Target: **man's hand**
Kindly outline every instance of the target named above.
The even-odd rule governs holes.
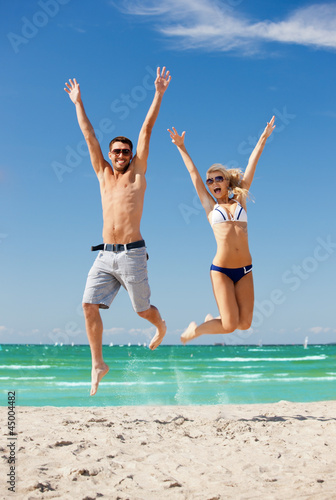
[[[168,87],[171,80],[171,77],[168,70],[166,73],[166,67],[162,67],[162,72],[160,72],[160,67],[158,67],[157,70],[157,77],[155,81],[155,85],[156,91],[162,95],[163,95]]]
[[[65,84],[67,88],[63,88],[68,94],[71,100],[74,104],[81,102],[81,96],[79,83],[77,83],[76,79],[70,80],[72,79],[69,79],[69,83],[66,82]]]
[[[69,83],[65,83],[66,87],[64,89],[68,94],[72,102],[74,103],[79,126],[86,142],[89,150],[91,162],[99,180],[101,179],[102,173],[108,164],[105,160],[103,156],[99,142],[96,137],[93,127],[86,114],[81,97],[80,87],[76,79],[69,79]]]
[[[169,129],[167,129],[169,133],[173,143],[178,147],[184,146],[183,145],[184,143],[185,131],[180,135],[179,135],[174,127],[172,127],[172,131]]]

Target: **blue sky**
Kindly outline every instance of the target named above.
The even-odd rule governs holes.
[[[248,204],[250,250],[253,258],[256,301],[255,314],[251,331],[200,338],[198,343],[302,343],[307,335],[312,343],[336,342],[336,327],[334,310],[336,247],[334,195],[336,144],[336,2],[216,0],[116,1],[76,2],[72,0],[48,0],[21,2],[14,0],[1,6],[1,61],[0,99],[2,125],[0,171],[1,208],[0,227],[0,343],[87,343],[81,301],[86,276],[94,257],[89,246],[101,242],[102,221],[99,190],[77,122],[74,107],[63,89],[65,81],[74,77],[79,81],[87,113],[94,126],[106,157],[110,138],[125,134],[136,143],[139,130],[152,100],[156,67],[165,65],[173,76],[152,135],[147,179],[148,184],[141,230],[148,247],[152,299],[169,325],[165,343],[178,343],[180,334],[192,319],[200,323],[207,313],[218,315],[208,272],[215,252],[215,241],[184,166],[166,130],[172,126],[186,131],[186,145],[202,175],[215,162],[245,168],[250,153],[267,120],[275,113],[277,127],[261,157],[251,190],[254,201]],[[103,311],[104,343],[148,343],[154,330],[134,313],[126,292],[122,290],[109,311]]]

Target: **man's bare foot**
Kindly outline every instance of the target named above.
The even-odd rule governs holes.
[[[161,343],[166,333],[167,328],[166,324],[164,320],[162,320],[162,322],[161,326],[157,328],[157,331],[150,343],[149,346],[150,349],[153,350],[157,348]]]
[[[104,376],[108,373],[109,369],[109,368],[107,364],[103,363],[100,367],[94,368],[92,368],[91,377],[91,388],[90,395],[92,396],[96,394],[98,387],[99,383]]]
[[[188,327],[183,333],[181,336],[181,341],[184,345],[185,344],[189,341],[197,337],[196,332],[197,325],[194,321],[190,323]]]

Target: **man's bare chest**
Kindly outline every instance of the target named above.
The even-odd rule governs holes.
[[[107,182],[102,186],[101,193],[102,201],[103,205],[123,206],[131,204],[132,205],[140,203],[143,199],[146,187],[145,183],[139,181],[139,179],[134,180],[124,179],[119,179],[118,182]]]

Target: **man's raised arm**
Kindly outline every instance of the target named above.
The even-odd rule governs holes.
[[[163,95],[168,87],[171,79],[169,72],[164,66],[161,71],[158,66],[157,71],[157,76],[155,82],[155,93],[153,101],[150,107],[140,131],[136,152],[136,155],[133,161],[136,161],[136,167],[141,169],[145,173],[147,168],[147,163],[151,133],[159,112]]]
[[[66,87],[64,89],[68,94],[72,102],[75,104],[77,117],[80,128],[83,134],[89,150],[92,165],[98,177],[103,171],[105,167],[109,165],[104,158],[101,149],[100,145],[95,135],[94,130],[85,112],[83,103],[82,101],[79,83],[74,79],[70,79],[69,83],[65,83]]]

